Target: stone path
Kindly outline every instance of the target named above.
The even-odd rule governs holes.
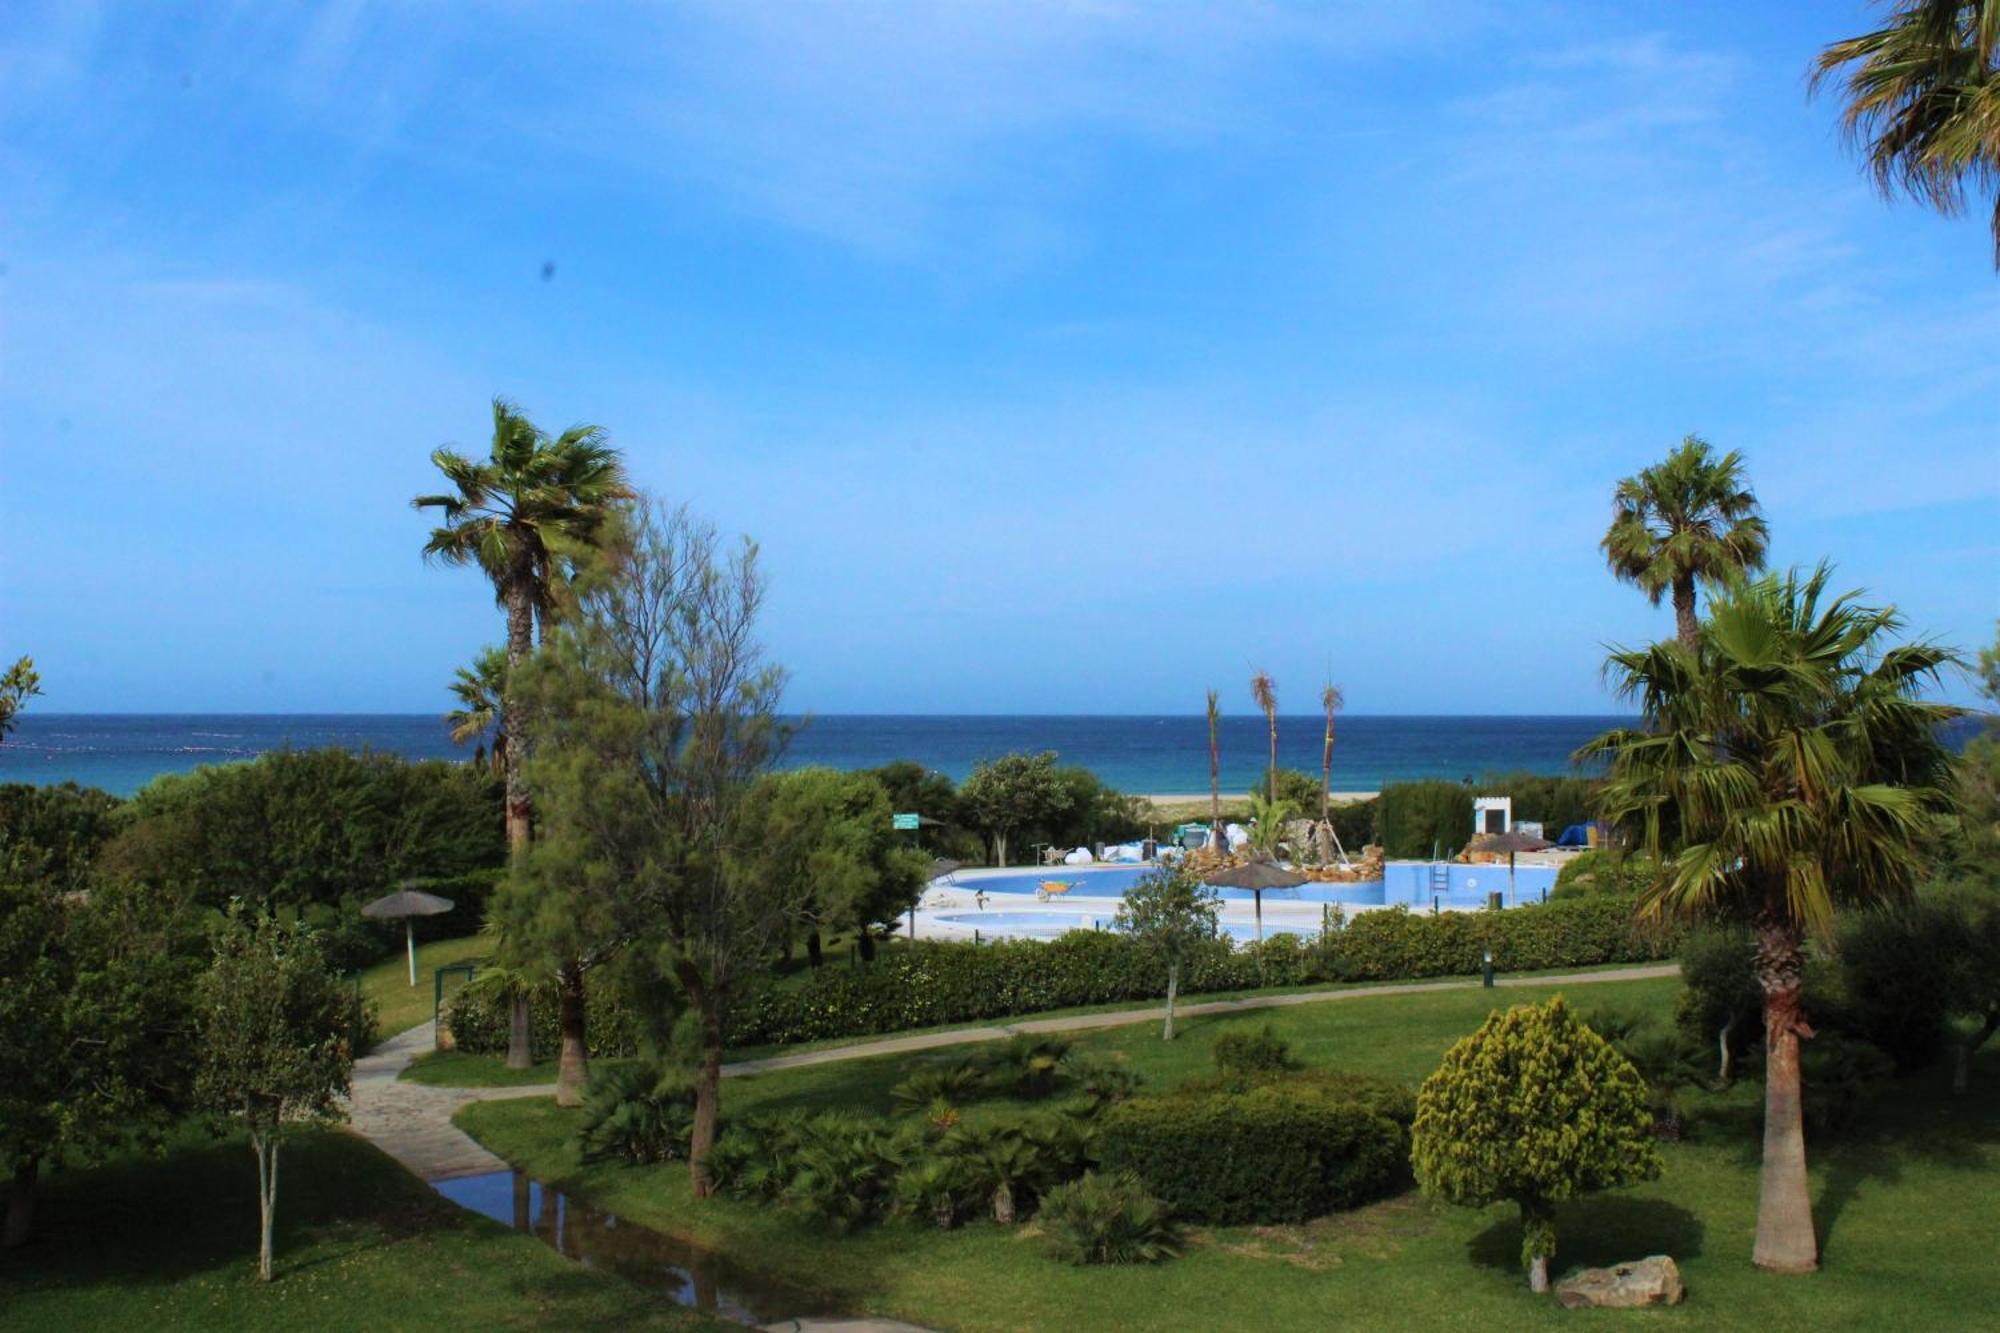
[[[508,1169],[508,1165],[451,1124],[454,1112],[473,1101],[554,1095],[553,1084],[498,1088],[437,1088],[400,1080],[397,1075],[434,1044],[434,1025],[427,1023],[393,1037],[357,1062],[350,1105],[352,1127],[421,1178],[430,1181]],[[885,1038],[724,1065],[724,1076],[739,1076],[1006,1039],[1017,1034],[1075,1032],[1162,1021],[1165,1009],[1157,1006]],[[1362,1000],[1374,996],[1416,994],[1479,988],[1479,981],[1451,980],[1260,996],[1177,1005],[1177,1017],[1231,1014],[1302,1005]],[[1677,976],[1677,965],[1669,963],[1576,973],[1500,979],[1495,985],[1504,988],[1546,988]]]

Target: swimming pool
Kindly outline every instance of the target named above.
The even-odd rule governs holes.
[[[980,911],[942,915],[937,918],[939,922],[1003,937],[1052,939],[1074,930],[1115,929],[1111,918],[1052,911]],[[1219,927],[1220,933],[1238,942],[1254,939],[1255,925],[1250,923],[1223,921]],[[1318,927],[1290,926],[1267,923],[1264,928],[1265,937],[1281,934],[1317,935]]]
[[[1511,890],[1507,866],[1393,861],[1386,866],[1383,880],[1346,883],[1309,883],[1292,890],[1265,890],[1264,902],[1294,901],[1369,906],[1403,904],[1414,908],[1443,907],[1484,907],[1489,892],[1500,891],[1507,906],[1541,901],[1553,885],[1557,872],[1553,866],[1519,866],[1513,873]],[[991,894],[1034,895],[1044,882],[1071,882],[1077,886],[1069,892],[1080,897],[1120,897],[1150,871],[1150,867],[1092,867],[976,876],[956,882],[954,888]],[[1251,901],[1254,895],[1248,889],[1220,888],[1215,891],[1226,901]]]

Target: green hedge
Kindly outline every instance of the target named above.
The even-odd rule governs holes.
[[[1408,1129],[1415,1105],[1406,1088],[1357,1076],[1306,1074],[1279,1079],[1240,1091],[1194,1089],[1131,1099],[1108,1109],[1100,1122],[1098,1149],[1101,1170],[1131,1170],[1179,1217],[1216,1224],[1295,1223],[1359,1205],[1393,1191],[1407,1173]]]
[[[1008,941],[987,945],[927,942],[884,949],[873,964],[858,968],[833,966],[767,986],[741,999],[732,1018],[731,1040],[740,1045],[781,1044],[865,1035],[1089,1005],[1157,1001],[1163,993],[1165,968],[1145,944],[1114,932],[1078,932],[1050,941]],[[1413,914],[1402,908],[1365,912],[1320,939],[1281,934],[1235,952],[1219,940],[1199,949],[1184,967],[1182,989],[1189,994],[1265,987],[1478,974],[1488,948],[1500,970],[1513,971],[1653,960],[1672,956],[1675,937],[1644,933],[1634,925],[1630,898],[1598,897],[1582,901],[1522,907],[1496,913]]]
[[[1389,859],[1430,859],[1434,856],[1453,857],[1470,837],[1473,825],[1472,789],[1458,783],[1443,780],[1386,784],[1376,802],[1378,840],[1385,848]]]
[[[505,1054],[509,1044],[511,1004],[506,991],[492,979],[477,979],[456,993],[447,1006],[449,1026],[456,1048],[475,1054]],[[621,993],[611,986],[587,988],[585,1014],[586,1045],[590,1056],[619,1057],[637,1053],[640,1027]],[[553,982],[531,991],[530,1002],[532,1050],[537,1059],[554,1058],[560,1045],[559,1008]]]

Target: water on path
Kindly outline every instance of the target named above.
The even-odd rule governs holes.
[[[533,1235],[565,1257],[666,1295],[677,1303],[748,1325],[840,1313],[839,1307],[827,1297],[756,1274],[713,1251],[636,1224],[536,1181],[518,1169],[433,1181],[439,1193],[466,1208]]]

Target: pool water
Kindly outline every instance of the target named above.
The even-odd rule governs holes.
[[[1556,868],[1548,866],[1519,866],[1510,874],[1506,866],[1392,861],[1385,869],[1385,879],[1350,883],[1308,883],[1295,889],[1263,891],[1266,902],[1294,901],[1369,906],[1404,904],[1413,908],[1485,906],[1487,893],[1500,891],[1507,906],[1541,901],[1555,882]],[[1094,867],[976,876],[957,881],[953,887],[990,894],[1033,895],[1047,882],[1074,883],[1071,894],[1080,897],[1121,897],[1151,870],[1147,867]],[[1226,901],[1251,901],[1255,895],[1246,889],[1218,888],[1215,892]]]
[[[999,936],[1052,939],[1074,930],[1115,929],[1113,919],[1052,911],[990,911],[940,915],[938,921]],[[1238,942],[1254,939],[1254,924],[1224,921],[1219,926],[1220,933]],[[1266,937],[1278,934],[1317,935],[1318,927],[1298,925],[1287,927],[1268,922],[1263,929]]]

